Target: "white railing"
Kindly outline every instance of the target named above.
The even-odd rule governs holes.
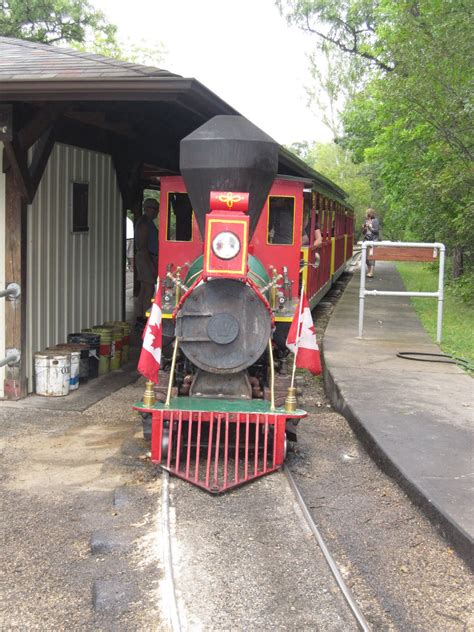
[[[438,300],[437,323],[437,333],[436,342],[441,343],[444,293],[445,245],[437,242],[431,243],[395,242],[389,241],[362,241],[361,274],[359,296],[359,326],[358,337],[362,339],[364,316],[365,296],[402,296],[436,298]],[[437,259],[437,252],[440,252],[439,263],[438,292],[421,292],[372,290],[366,290],[365,283],[366,276],[367,248],[370,247],[374,250],[380,246],[394,248],[433,248],[433,259]],[[397,260],[396,252],[393,260]]]

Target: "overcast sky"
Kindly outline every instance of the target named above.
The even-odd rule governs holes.
[[[151,45],[162,42],[168,51],[161,67],[185,77],[194,77],[283,145],[296,141],[331,141],[331,134],[321,122],[321,116],[308,110],[305,86],[311,84],[306,53],[312,48],[311,37],[288,27],[272,0],[133,0],[129,2],[114,0],[93,0],[93,4],[104,11],[110,21],[118,26],[120,38],[143,39]]]

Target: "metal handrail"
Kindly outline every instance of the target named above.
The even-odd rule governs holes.
[[[18,298],[21,294],[21,290],[20,286],[16,283],[9,283],[5,290],[0,290],[0,298],[4,297],[9,300],[14,300]]]
[[[398,296],[421,297],[437,298],[438,302],[437,321],[437,331],[436,342],[440,344],[442,336],[443,303],[444,301],[444,279],[445,257],[446,248],[444,244],[438,242],[430,243],[400,242],[382,241],[363,241],[362,246],[361,271],[359,295],[359,322],[358,339],[362,338],[363,331],[365,296]],[[365,281],[365,273],[368,247],[381,247],[379,246],[418,248],[432,248],[440,251],[440,258],[438,284],[438,292],[433,292],[385,291],[376,289],[370,290],[366,290]]]
[[[0,298],[4,297],[5,299],[10,301],[14,301],[20,296],[21,292],[20,286],[16,283],[9,283],[5,289],[6,290],[0,290]],[[21,358],[21,353],[16,349],[6,349],[7,354],[6,357],[0,360],[0,368],[1,368],[7,365],[11,366],[19,363]]]
[[[13,365],[17,364],[20,360],[21,356],[19,351],[15,349],[10,349],[8,350],[7,351],[7,356],[4,358],[0,360],[0,368],[7,365]]]

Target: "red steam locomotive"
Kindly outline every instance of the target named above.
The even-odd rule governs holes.
[[[152,399],[134,406],[144,415],[151,415],[151,459],[170,472],[213,493],[219,493],[278,469],[285,459],[287,436],[294,436],[294,424],[307,413],[288,403],[275,401],[275,375],[284,367],[286,337],[303,286],[312,309],[328,290],[352,256],[353,214],[339,189],[317,173],[313,179],[277,176],[279,146],[252,123],[240,116],[216,116],[180,142],[180,177],[161,177],[158,275],[160,279],[163,353],[171,365],[160,385],[164,401],[151,403]]]

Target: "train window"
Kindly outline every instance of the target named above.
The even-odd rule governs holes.
[[[308,247],[313,245],[313,240],[311,237],[311,224],[312,204],[311,193],[304,192],[303,201],[303,211],[302,234],[302,246]]]
[[[267,242],[272,244],[287,245],[293,244],[294,240],[294,225],[295,203],[295,198],[287,196],[270,196],[268,203],[268,227]]]
[[[169,241],[192,241],[192,227],[193,213],[191,204],[187,193],[170,192],[168,196],[167,221],[167,231],[166,239]]]

